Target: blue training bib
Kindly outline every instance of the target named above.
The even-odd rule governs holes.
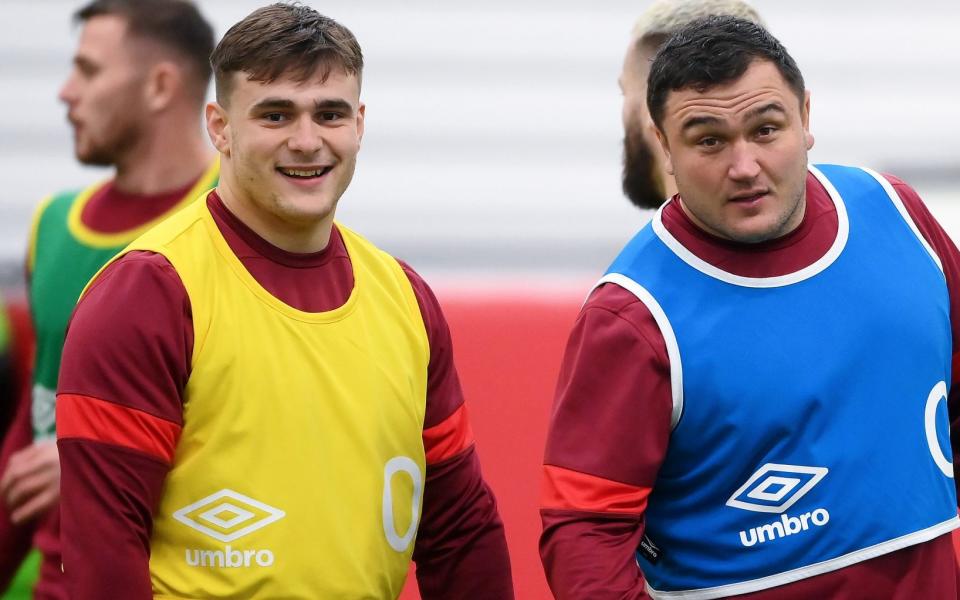
[[[952,348],[948,292],[939,260],[922,238],[889,182],[870,170],[824,165],[809,168],[825,187],[836,205],[839,223],[837,239],[823,258],[799,272],[772,278],[746,278],[727,273],[698,259],[665,230],[658,214],[625,248],[600,282],[614,282],[632,292],[649,307],[667,342],[674,396],[673,428],[668,451],[646,509],[646,546],[658,551],[637,553],[652,596],[659,598],[710,599],[765,589],[831,571],[940,536],[959,526],[946,403],[950,382]]]

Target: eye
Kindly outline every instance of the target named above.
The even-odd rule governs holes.
[[[776,132],[776,127],[769,125],[765,125],[760,127],[757,131],[757,135],[761,137],[768,137]]]
[[[697,141],[697,145],[707,148],[714,148],[720,144],[720,139],[713,137],[705,137]]]
[[[273,123],[277,123],[281,122],[285,120],[285,116],[281,113],[267,113],[262,116],[267,121]]]
[[[343,116],[339,113],[335,112],[331,112],[322,112],[319,114],[320,120],[330,122],[338,120]]]

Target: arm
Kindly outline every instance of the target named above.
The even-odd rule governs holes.
[[[5,498],[0,497],[0,592],[6,589],[30,548],[36,522],[14,524]],[[12,420],[0,447],[0,472],[6,477],[8,463],[12,455],[21,450],[30,446],[32,439],[32,429],[30,419],[30,399],[28,386],[23,386],[23,393],[17,398]],[[0,477],[0,489],[5,491],[6,487]]]
[[[11,358],[11,371],[17,369],[16,373],[19,377],[12,388],[16,396],[11,397],[10,421],[5,435],[0,435],[0,592],[6,589],[30,549],[38,522],[15,522],[5,495],[15,486],[5,480],[12,455],[32,446],[33,438],[31,416],[32,402],[30,380],[35,349],[32,329],[26,327],[25,331],[14,332],[11,347],[23,355]],[[24,267],[26,290],[30,290],[31,268],[30,260],[25,260]],[[34,224],[27,255],[33,256],[35,246],[36,228]],[[42,202],[34,217],[35,224],[47,203]]]
[[[188,375],[193,342],[190,304],[179,278],[162,256],[145,253],[131,253],[108,267],[82,297],[69,325],[60,373],[57,406],[58,444],[62,470],[61,493],[61,534],[63,563],[68,595],[77,600],[106,598],[149,599],[153,597],[149,573],[150,539],[153,517],[182,424],[182,394]]]
[[[427,403],[423,436],[427,465],[422,515],[413,556],[417,566],[416,573],[421,595],[423,599],[468,598],[510,599],[514,598],[509,559],[503,527],[492,491],[483,479],[458,376],[454,365],[450,333],[437,300],[427,285],[411,268],[402,264],[416,294],[429,339],[430,355],[428,370]]]
[[[633,557],[643,535],[645,506],[668,445],[672,405],[669,370],[665,344],[648,309],[631,294],[616,285],[607,284],[596,291],[582,310],[569,339],[561,370],[547,439],[541,512],[543,531],[540,541],[540,554],[550,588],[557,599],[647,599],[642,574]]]
[[[948,410],[950,417],[951,442],[953,453],[953,463],[958,466],[960,458],[960,385],[957,385],[960,374],[960,254],[956,246],[922,201],[916,191],[897,178],[885,175],[897,192],[918,229],[940,259],[946,280],[950,299],[950,315],[953,343],[952,379],[948,400]],[[954,481],[958,486],[958,497],[960,497],[960,481]]]

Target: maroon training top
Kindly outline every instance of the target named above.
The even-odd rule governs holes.
[[[559,378],[546,449],[545,464],[577,472],[578,498],[590,498],[593,511],[569,510],[547,493],[541,513],[544,528],[539,551],[552,590],[559,599],[647,599],[643,577],[633,557],[644,532],[644,515],[604,510],[616,502],[615,492],[627,489],[652,488],[668,447],[672,406],[669,363],[664,340],[648,308],[631,293],[616,285],[605,284],[594,291],[578,317],[567,346]],[[754,600],[827,599],[837,600],[958,598],[959,575],[950,534],[936,539],[816,577],[738,597]],[[705,261],[739,276],[772,277],[797,271],[823,256],[835,239],[839,223],[835,208],[823,186],[808,174],[805,215],[799,228],[776,240],[750,245],[721,240],[697,228],[674,200],[662,212],[664,227],[688,249]],[[916,224],[942,261],[950,294],[954,347],[960,349],[960,253],[911,187],[888,176]],[[960,457],[957,433],[960,429],[960,394],[954,384],[949,399],[954,458]],[[952,381],[957,382],[956,354]]]
[[[134,251],[109,266],[89,289],[77,307],[68,330],[57,393],[89,396],[145,412],[181,426],[183,390],[190,373],[193,330],[189,298],[173,267],[161,255]],[[62,469],[62,540],[68,592],[75,600],[118,597],[134,600],[152,598],[148,567],[151,522],[169,465],[148,453],[88,438],[59,438]],[[428,463],[421,521],[414,552],[421,595],[428,598],[513,598],[505,537],[492,492],[483,480],[473,444],[452,455]],[[350,260],[336,226],[326,250],[308,255],[288,253],[267,243],[229,212],[214,191],[206,200],[215,221],[234,253],[260,284],[280,300],[302,311],[329,311],[345,303],[354,284]],[[431,429],[443,423],[463,406],[463,395],[453,361],[449,329],[430,287],[408,266],[401,263],[417,297],[429,339],[430,353],[424,439],[429,453]],[[100,348],[95,357],[84,350],[93,344]]]

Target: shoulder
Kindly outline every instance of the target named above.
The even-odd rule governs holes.
[[[440,304],[433,291],[422,276],[403,260],[393,257],[391,258],[397,262],[410,285],[417,302],[428,333],[439,327],[447,328]]]
[[[157,292],[163,290],[167,293],[183,290],[183,285],[177,272],[165,255],[148,251],[133,250],[122,255],[107,265],[103,269],[90,283],[81,301],[85,301],[91,296],[111,298],[110,303],[119,302],[121,298],[138,304],[137,299],[142,293],[149,297],[155,297]]]
[[[28,273],[33,271],[39,246],[44,244],[51,239],[67,233],[67,216],[72,206],[84,190],[68,190],[49,195],[41,199],[36,206],[32,215],[28,241],[27,265]],[[59,229],[63,233],[57,233]]]
[[[572,345],[587,355],[603,352],[621,356],[642,354],[664,369],[668,368],[669,361],[665,339],[650,308],[630,291],[614,283],[606,282],[593,289],[580,311],[568,344],[568,351]]]
[[[897,196],[894,200],[898,199],[902,204],[901,212],[904,208],[907,214],[903,216],[912,221],[924,239],[935,246],[939,246],[939,238],[946,238],[946,234],[916,190],[899,177],[886,173],[879,174],[890,186]]]
[[[209,214],[204,197],[200,197],[189,204],[181,210],[175,212],[164,219],[158,224],[152,227],[130,244],[129,249],[141,249],[153,251],[163,248],[180,239],[189,240],[183,236],[190,231],[196,231],[204,226],[205,214],[212,227],[216,227]],[[201,234],[198,239],[205,240],[210,236]],[[190,245],[188,240],[186,245]]]
[[[85,190],[77,189],[73,189],[50,194],[42,198],[37,204],[33,213],[33,219],[34,229],[38,228],[41,221],[53,215],[59,215],[65,221],[67,213],[76,200]]]

